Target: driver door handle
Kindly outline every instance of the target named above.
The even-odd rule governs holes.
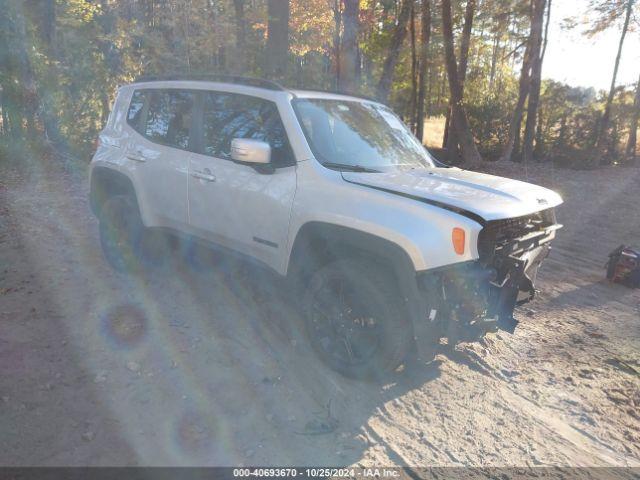
[[[193,171],[191,174],[192,177],[210,182],[215,182],[217,178],[213,175],[209,169],[206,168],[202,171]]]

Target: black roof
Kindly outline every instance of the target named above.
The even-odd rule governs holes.
[[[199,81],[228,83],[248,86],[276,91],[289,91],[284,86],[274,81],[269,80],[235,75],[202,73],[204,74],[176,74],[154,75],[143,75],[136,78],[134,83],[158,81]],[[380,102],[377,98],[364,95],[348,92],[333,90],[309,89],[307,91],[315,91],[325,93],[330,93],[350,96],[366,100]]]

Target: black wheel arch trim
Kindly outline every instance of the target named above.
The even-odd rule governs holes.
[[[286,275],[298,285],[306,285],[310,277],[321,265],[346,256],[360,256],[388,267],[395,277],[400,294],[416,332],[416,322],[423,318],[424,306],[419,292],[415,267],[408,253],[398,244],[390,240],[354,228],[317,221],[311,221],[301,226],[293,243]]]
[[[108,167],[102,166],[95,166],[91,173],[89,198],[91,211],[97,216],[99,216],[101,204],[110,196],[117,194],[130,194],[134,199],[138,208],[137,195],[133,182],[126,174]]]

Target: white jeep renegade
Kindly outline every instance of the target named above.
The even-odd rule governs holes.
[[[534,185],[445,166],[433,159],[390,108],[369,99],[314,91],[289,90],[271,82],[233,77],[145,80],[120,88],[90,168],[91,206],[100,222],[100,240],[107,261],[118,271],[137,269],[149,256],[145,242],[159,231],[172,232],[244,255],[287,278],[295,289],[311,344],[327,365],[351,377],[366,377],[397,368],[413,352],[431,351],[440,338],[471,340],[494,328],[514,331],[514,307],[533,298],[535,275],[557,230],[554,208],[563,202],[557,193]]]

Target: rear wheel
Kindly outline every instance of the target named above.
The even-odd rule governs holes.
[[[393,370],[403,363],[408,353],[412,350],[413,338],[411,326],[397,290],[384,269],[373,264],[352,260],[337,260],[325,266],[312,276],[309,287],[304,296],[304,309],[307,333],[314,349],[325,363],[338,372],[353,378],[374,378]]]
[[[100,211],[100,218],[99,229],[101,245],[105,258],[111,267],[118,272],[131,272],[137,270],[140,266],[138,251],[144,230],[144,226],[141,221],[135,201],[129,195],[115,195],[106,200]]]
[[[156,270],[165,267],[174,250],[172,237],[166,232],[160,229],[148,228],[143,226],[137,250],[137,254],[140,264],[147,270]]]

